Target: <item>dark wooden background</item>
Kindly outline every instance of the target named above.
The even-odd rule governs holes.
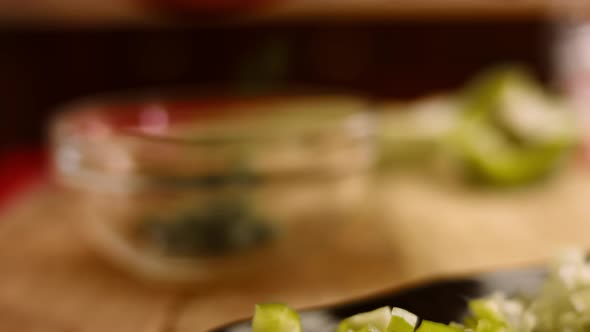
[[[257,89],[263,91],[272,87],[305,86],[309,85],[366,92],[374,95],[401,98],[410,98],[424,93],[455,88],[480,69],[496,63],[517,62],[530,65],[544,81],[551,77],[552,26],[549,22],[535,19],[527,20],[512,20],[456,21],[419,21],[336,23],[311,22],[250,26],[195,28],[140,28],[78,29],[0,28],[0,109],[2,113],[0,124],[0,149],[23,145],[35,145],[43,142],[48,119],[57,106],[72,99],[92,94],[136,89],[178,86],[224,86],[228,89]]]

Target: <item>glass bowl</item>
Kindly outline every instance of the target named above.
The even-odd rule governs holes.
[[[358,217],[366,198],[367,176],[373,162],[373,134],[371,117],[364,99],[350,96],[267,96],[253,98],[106,98],[79,102],[66,107],[54,120],[51,132],[53,165],[56,180],[71,197],[71,207],[78,215],[76,223],[93,248],[119,266],[145,278],[159,280],[197,280],[230,277],[252,273],[278,262],[284,267],[303,257],[302,248],[313,248],[313,255],[330,250],[330,240],[344,224]]]

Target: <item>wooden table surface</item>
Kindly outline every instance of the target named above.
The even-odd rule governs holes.
[[[387,289],[395,289],[423,280],[444,276],[540,262],[562,247],[571,245],[590,247],[590,169],[572,168],[558,178],[533,189],[506,191],[471,191],[463,188],[441,185],[414,175],[390,176],[381,180],[376,195],[385,228],[377,233],[391,245],[374,252],[367,248],[356,248],[358,257],[348,261],[347,269],[335,271],[329,267],[294,266],[291,271],[260,271],[260,278],[224,283],[209,282],[182,289],[178,289],[139,282],[111,267],[87,248],[72,226],[76,221],[69,212],[67,201],[50,186],[42,186],[16,202],[13,208],[3,214],[0,224],[0,331],[177,332],[198,332],[251,314],[254,303],[265,301],[283,301],[297,307],[326,304]]]

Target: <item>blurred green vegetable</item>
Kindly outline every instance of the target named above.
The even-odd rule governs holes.
[[[262,304],[256,305],[254,318],[252,324],[252,332],[301,332],[301,324],[297,312],[282,304],[270,303],[272,304]]]
[[[434,164],[442,155],[447,164],[457,165],[463,177],[476,180],[480,183],[503,186],[525,184],[544,177],[559,167],[578,140],[578,134],[573,113],[562,100],[549,94],[524,70],[518,67],[509,66],[489,70],[479,75],[455,96],[439,96],[422,99],[406,105],[382,106],[378,134],[382,167],[390,167],[416,161],[423,165]]]
[[[557,167],[577,138],[572,114],[559,101],[546,95],[538,85],[522,70],[515,68],[501,68],[484,73],[473,81],[465,90],[463,105],[463,116],[454,137],[454,143],[470,174],[477,179],[487,183],[498,185],[511,185],[525,183],[541,178]]]
[[[167,253],[172,253],[176,255],[193,256],[204,254],[218,254],[233,250],[246,248],[262,242],[270,238],[272,231],[268,223],[253,212],[244,201],[237,198],[228,198],[219,200],[199,209],[195,208],[180,212],[171,217],[166,217],[151,216],[141,223],[141,233],[152,243]]]

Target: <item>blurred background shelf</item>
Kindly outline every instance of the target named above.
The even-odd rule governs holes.
[[[262,25],[174,28],[155,28],[151,26],[116,28],[112,26],[98,29],[39,29],[34,24],[0,29],[0,109],[7,111],[7,119],[0,123],[0,150],[19,144],[38,146],[42,145],[46,123],[59,106],[74,99],[90,95],[133,90],[190,86],[238,88],[247,83],[286,89],[292,86],[328,87],[334,91],[350,91],[370,94],[388,98],[411,98],[434,92],[456,89],[477,72],[491,65],[507,62],[521,63],[530,67],[546,82],[551,77],[552,65],[549,55],[552,48],[551,25],[541,19],[530,18],[521,20],[443,21],[336,22],[328,24],[280,23]],[[270,57],[278,57],[282,65],[270,72],[261,69]]]
[[[42,26],[60,27],[85,26],[99,26],[151,24],[162,21],[157,13],[148,10],[136,1],[130,0],[107,1],[93,0],[40,0],[27,2],[17,1],[5,1],[0,4],[0,24],[5,27]]]
[[[251,18],[263,20],[292,19],[318,18],[339,19],[402,19],[406,18],[439,19],[443,18],[508,17],[542,17],[547,15],[549,7],[547,1],[541,0],[506,1],[456,0],[372,0],[365,1],[353,0],[331,0],[325,1],[303,0],[291,0],[262,9],[259,13],[253,14]]]
[[[18,26],[27,24],[57,26],[165,25],[211,23],[210,16],[206,11],[214,11],[224,17],[223,23],[256,23],[272,21],[299,20],[377,20],[400,19],[427,19],[462,18],[466,19],[501,18],[546,17],[551,11],[554,2],[550,0],[522,0],[514,1],[498,0],[326,0],[322,1],[310,0],[246,0],[242,1],[176,0],[172,1],[158,0],[123,0],[111,1],[89,0],[40,0],[24,2],[11,0],[0,3],[0,22],[4,25]],[[577,5],[584,11],[590,12],[588,3],[581,1]]]

